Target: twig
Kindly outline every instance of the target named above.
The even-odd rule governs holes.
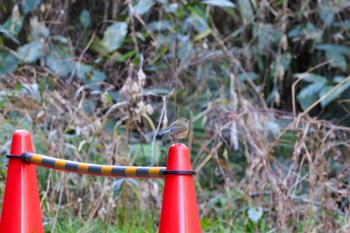
[[[221,141],[217,143],[216,147],[212,149],[211,153],[207,155],[207,156],[199,165],[199,166],[194,170],[198,173],[206,164],[214,155],[213,151],[214,149],[217,150],[222,146],[222,142]]]
[[[167,96],[162,96],[163,105],[162,108],[161,113],[160,115],[158,124],[153,136],[152,141],[152,160],[151,165],[154,165],[155,161],[154,162],[155,154],[154,156],[155,141],[156,137],[162,123],[163,118],[166,114],[167,108]]]

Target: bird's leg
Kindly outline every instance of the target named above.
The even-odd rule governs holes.
[[[175,144],[179,143],[178,142],[178,141],[177,137],[173,136],[171,136],[171,137]]]

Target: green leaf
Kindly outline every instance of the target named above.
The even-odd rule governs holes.
[[[263,208],[261,207],[251,207],[250,209],[249,207],[248,213],[247,211],[249,219],[253,222],[256,223],[260,220],[263,215]]]
[[[86,75],[93,70],[93,66],[87,65],[82,63],[78,63],[76,64],[77,74],[78,78],[82,79],[82,80],[86,78]]]
[[[95,37],[89,49],[93,52],[99,54],[100,56],[96,59],[103,59],[101,58],[109,53],[107,49],[100,38],[99,37]]]
[[[341,82],[345,77],[340,75],[338,76],[334,76],[333,79],[334,82],[337,83]]]
[[[272,132],[276,134],[278,134],[282,131],[281,130],[279,122],[274,121],[276,120],[269,119],[268,121],[267,128]]]
[[[327,105],[337,97],[338,96],[335,96],[332,92],[330,95],[321,101],[321,106],[324,107]],[[320,91],[319,96],[321,98],[323,96],[332,89],[332,86],[328,85],[326,86]]]
[[[127,184],[136,188],[140,187],[139,186],[138,181],[134,178],[126,178],[126,182]]]
[[[68,39],[66,37],[59,35],[53,35],[55,36],[51,36],[50,38],[53,42],[57,42],[63,44],[68,44]]]
[[[327,81],[327,79],[323,76],[317,74],[311,73],[298,73],[294,75],[294,78],[302,79],[302,80],[310,83],[311,82],[322,82],[326,83]]]
[[[205,13],[205,11],[197,6],[191,8],[191,14],[189,18],[186,21],[190,22],[191,24],[197,32],[202,33],[208,30],[209,26],[208,25],[208,19]],[[184,30],[188,30],[188,24],[184,23]]]
[[[325,51],[326,58],[330,61],[330,65],[333,67],[342,69],[344,72],[347,68],[347,63],[345,58],[344,55],[350,55],[350,48],[346,47],[347,46],[328,44],[321,44],[316,46],[316,49],[320,50]]]
[[[92,74],[90,80],[89,78],[90,83],[102,82],[106,80],[107,78],[107,77],[104,72],[100,71],[95,69],[96,70],[93,70]]]
[[[135,6],[134,7],[134,13],[141,15],[142,15],[148,12],[150,9],[155,3],[155,1],[153,0],[139,0]]]
[[[177,10],[179,5],[176,3],[171,3],[169,4],[164,4],[166,5],[162,7],[164,7],[165,12],[170,13],[175,13]]]
[[[254,14],[252,6],[250,1],[246,0],[238,0],[238,4],[239,6],[240,12],[243,22],[244,26],[245,25],[249,23],[252,23],[254,20]]]
[[[250,79],[250,80],[254,80],[259,76],[255,73],[253,72],[249,72],[247,73],[243,73],[239,74],[237,78],[239,82],[244,83],[244,81]]]
[[[22,0],[22,9],[25,14],[29,13],[30,12],[38,6],[41,2],[41,0]]]
[[[114,196],[118,197],[123,184],[124,184],[124,183],[126,179],[124,178],[119,178],[121,179],[117,179],[113,182],[111,187],[114,193]]]
[[[107,103],[112,105],[113,103],[113,99],[111,95],[107,92],[105,92],[101,94],[101,98],[105,104],[106,103]]]
[[[282,72],[284,73],[288,68],[290,64],[292,59],[292,55],[290,53],[286,52],[284,53],[283,53],[279,56],[277,58],[275,62],[273,63],[271,71],[272,72],[272,76],[277,77],[279,74],[280,70],[284,71]]]
[[[346,20],[334,23],[334,26],[337,27],[343,28],[344,26],[346,29],[350,29],[350,20],[348,19]]]
[[[326,84],[326,82],[315,82],[303,88],[298,95],[299,98],[306,98],[310,96],[314,95],[318,93],[323,89]]]
[[[303,37],[308,40],[313,40],[317,42],[320,42],[322,38],[323,31],[320,29],[316,28],[314,24],[310,23],[305,24],[307,25],[298,25],[288,32],[288,36],[292,38],[295,37]]]
[[[163,31],[168,30],[174,27],[174,26],[170,21],[166,20],[159,20],[161,21],[157,21],[149,23],[148,26],[149,29],[154,32],[159,31]]]
[[[53,45],[50,49],[50,51],[46,59],[47,66],[51,69],[57,74],[62,77],[66,77],[71,73],[73,69],[75,64],[72,60],[69,49],[64,45]]]
[[[305,110],[310,106],[316,101],[317,101],[318,97],[318,95],[316,94],[312,95],[306,97],[303,97],[303,98],[298,95],[297,97],[298,101],[301,106],[303,110]]]
[[[16,37],[13,36],[11,32],[10,32],[5,28],[1,25],[0,26],[0,33],[3,33],[6,38],[10,39],[17,44],[19,44],[19,42]]]
[[[336,14],[338,11],[338,7],[335,7],[330,5],[328,0],[324,0],[321,2],[320,9],[320,17],[322,21],[323,21],[326,26],[330,26],[334,21],[334,18]]]
[[[84,28],[85,29],[89,28],[91,24],[91,21],[89,11],[88,12],[85,8],[80,14],[79,19]]]
[[[76,65],[77,73],[78,78],[85,84],[89,84],[101,82],[106,80],[107,78],[108,77],[104,73],[100,71],[95,69],[93,66],[81,63],[77,63]]]
[[[187,36],[178,36],[179,45],[179,49],[177,51],[177,57],[181,59],[181,63],[185,66],[189,64],[191,59],[191,55],[193,51],[193,46],[191,41],[189,37]]]
[[[258,39],[258,48],[260,53],[264,53],[264,51],[269,50],[270,50],[271,46],[278,44],[282,35],[282,33],[274,28],[274,26],[270,24],[260,23],[258,23],[253,25],[253,35],[257,37]]]
[[[339,98],[344,91],[349,89],[350,87],[350,80],[349,80],[342,85],[337,88],[324,99],[321,102],[321,106],[324,107],[326,106],[334,100],[334,99]],[[326,94],[329,91],[334,87],[328,85],[324,88],[323,88],[319,94],[319,96],[320,98]]]
[[[127,23],[123,22],[117,22],[108,27],[107,28],[104,33],[103,39],[102,42],[105,47],[108,51],[108,52],[112,52],[119,48],[120,48],[123,43],[128,31],[127,28]]]
[[[39,40],[35,40],[18,48],[17,52],[19,56],[19,58],[25,62],[32,63],[36,61],[37,59],[41,57],[42,53],[42,48],[41,43]]]
[[[20,92],[28,94],[34,99],[39,102],[40,102],[41,98],[41,97],[38,84],[37,83],[29,84],[24,83],[23,85],[22,83],[22,86],[20,90]]]
[[[346,46],[331,44],[320,44],[315,47],[315,48],[323,51],[337,53],[346,55],[350,55],[350,48]]]
[[[293,38],[294,37],[300,37],[304,36],[303,27],[302,25],[298,25],[296,26],[288,32],[288,36]]]
[[[300,78],[304,81],[311,83],[311,84],[303,88],[299,93],[297,97],[298,100],[301,106],[304,110],[306,109],[318,99],[319,94],[326,85],[328,80],[324,77],[316,74],[310,73],[303,73],[301,74],[297,74],[294,76]]]
[[[15,5],[12,10],[12,14],[11,15],[6,21],[3,25],[3,28],[7,30],[11,35],[16,37],[18,35],[22,28],[23,24],[24,16],[21,16],[20,11],[19,13],[18,5]]]
[[[234,8],[235,6],[235,4],[228,0],[203,0],[202,3],[205,4],[221,7],[227,7]]]
[[[125,60],[130,58],[134,55],[136,51],[134,50],[132,50],[124,54],[119,55],[118,57],[117,55],[116,61],[121,62],[125,61]]]
[[[0,52],[0,77],[7,75],[7,74],[12,72],[18,66],[20,62],[20,60],[18,59],[13,55],[9,53],[5,52]]]
[[[42,37],[46,38],[50,35],[50,31],[49,30],[46,26],[44,22],[41,22],[37,19],[39,18],[35,16],[30,19],[30,24],[31,30],[29,39],[32,40],[38,40],[42,38]]]
[[[347,63],[345,58],[342,54],[331,51],[327,51],[326,53],[326,57],[330,62],[331,67],[338,68],[339,68],[344,71],[347,69]]]

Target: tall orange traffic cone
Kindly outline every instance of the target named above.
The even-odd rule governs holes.
[[[175,144],[170,147],[168,154],[167,167],[165,175],[165,181],[161,213],[159,229],[159,233],[197,233],[201,232],[200,222],[193,178],[191,173],[192,169],[188,148],[183,144]]]
[[[25,163],[20,159],[10,158],[9,161],[7,177],[1,216],[0,229],[0,233],[4,233],[8,232],[13,233],[30,233],[34,232],[37,233],[44,232],[42,222],[42,216],[40,206],[40,201],[36,176],[35,165],[29,165]],[[27,130],[16,130],[13,135],[10,154],[19,156],[26,151],[33,151],[31,136]]]

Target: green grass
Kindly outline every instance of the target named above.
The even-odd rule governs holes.
[[[139,233],[156,232],[158,220],[152,219],[152,216],[150,212],[142,211],[138,210],[130,211],[120,209],[116,211],[118,212],[117,216],[111,216],[108,222],[106,220],[105,222],[99,217],[94,218],[90,221],[86,221],[86,219],[82,219],[77,217],[71,216],[69,211],[62,211],[57,220],[54,230],[54,232],[59,233],[78,233],[76,232],[87,233],[105,232],[107,233],[111,232],[124,233],[128,232]],[[44,223],[45,232],[51,232],[52,228],[52,224]],[[51,216],[53,217],[48,218],[49,222],[53,222],[55,216]],[[124,213],[128,213],[127,217]]]

